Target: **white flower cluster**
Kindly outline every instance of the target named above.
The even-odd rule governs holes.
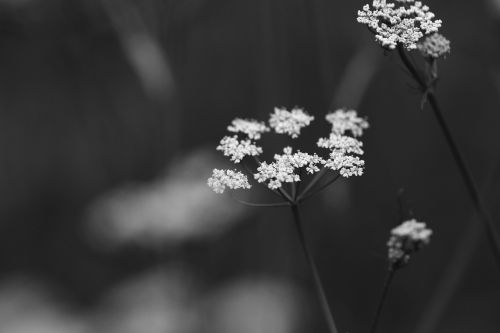
[[[299,174],[297,173],[300,168],[306,167],[306,171],[311,174],[319,171],[320,170],[318,166],[325,163],[325,161],[317,155],[300,152],[292,153],[292,147],[285,147],[282,154],[275,154],[274,159],[275,161],[271,163],[264,162],[258,167],[257,172],[253,177],[260,183],[267,182],[267,186],[271,189],[277,189],[281,187],[283,183],[299,182],[301,180]]]
[[[387,244],[388,248],[388,256],[389,260],[392,265],[401,266],[405,264],[409,261],[411,255],[419,250],[424,245],[428,244],[430,241],[430,237],[432,234],[432,230],[428,229],[425,223],[417,221],[414,219],[403,222],[402,224],[391,230],[391,236]]]
[[[219,145],[216,149],[223,152],[224,156],[231,156],[230,160],[235,163],[239,163],[245,156],[259,156],[262,152],[262,148],[256,145],[250,140],[239,140],[236,135],[231,137],[230,136],[226,136],[221,140]]]
[[[332,124],[332,133],[343,135],[348,131],[350,131],[354,137],[359,137],[363,135],[363,130],[368,128],[369,126],[368,122],[363,118],[357,116],[357,112],[354,110],[339,109],[334,112],[327,114],[325,118],[328,122]]]
[[[367,3],[358,13],[357,21],[362,24],[366,24],[375,35],[377,41],[385,48],[391,50],[395,49],[399,43],[409,50],[416,49],[418,41],[426,35],[437,32],[443,21],[435,19],[434,13],[430,12],[428,6],[423,5],[421,1],[407,0],[395,0],[395,2],[384,0],[373,0],[371,8]]]
[[[442,35],[438,33],[433,34],[428,36],[419,42],[417,46],[419,50],[423,56],[435,59],[442,57],[450,53],[451,48],[450,47],[450,41]]]
[[[360,157],[351,155],[351,154],[360,155],[365,154],[361,147],[363,146],[362,142],[352,137],[331,133],[329,138],[320,138],[317,143],[318,147],[330,149],[329,157],[325,162],[324,166],[332,170],[337,171],[344,177],[357,176],[361,176],[364,172],[364,168],[365,162]]]
[[[317,143],[317,147],[329,149],[327,158],[299,151],[293,152],[292,147],[285,147],[282,154],[275,154],[273,162],[269,163],[265,162],[259,163],[257,171],[253,176],[257,182],[266,184],[269,188],[274,190],[279,188],[285,183],[301,182],[300,172],[304,169],[307,174],[314,174],[324,168],[339,172],[343,177],[358,176],[363,174],[365,162],[356,155],[363,155],[362,142],[354,138],[362,135],[364,129],[368,128],[368,123],[365,119],[358,117],[356,111],[340,109],[326,116],[326,120],[332,125],[332,132],[328,138],[320,138]],[[228,128],[229,132],[243,133],[248,137],[244,139],[239,139],[238,135],[226,136],[221,140],[217,150],[221,151],[235,163],[240,163],[245,156],[257,156],[263,153],[263,149],[255,144],[255,140],[260,139],[262,134],[271,130],[264,123],[253,120],[247,120],[236,118]],[[279,134],[287,134],[294,138],[298,137],[302,128],[309,125],[314,118],[299,108],[295,108],[290,111],[276,107],[269,120],[269,126]],[[222,193],[226,187],[233,188],[249,188],[247,179],[235,178],[237,174],[232,170],[215,170],[208,183],[217,193]],[[348,133],[353,136],[344,135]]]
[[[223,193],[227,186],[230,189],[238,189],[240,188],[245,189],[249,189],[252,187],[248,182],[247,176],[240,172],[236,170],[226,170],[214,169],[212,176],[208,180],[208,186],[213,189],[214,192],[219,193]]]
[[[314,117],[309,115],[302,109],[298,108],[293,108],[290,112],[283,108],[275,108],[273,114],[271,114],[269,121],[269,125],[274,129],[276,133],[281,134],[288,134],[293,138],[297,138],[300,134],[301,128],[308,126],[314,119]]]
[[[243,133],[247,135],[249,139],[256,140],[260,139],[262,134],[271,130],[266,126],[264,122],[259,122],[255,120],[250,120],[237,118],[233,120],[231,125],[227,129],[228,131],[236,133]]]

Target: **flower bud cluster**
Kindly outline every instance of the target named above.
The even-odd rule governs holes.
[[[387,244],[388,248],[388,259],[392,266],[396,268],[403,266],[407,264],[412,254],[413,254],[429,243],[433,231],[426,227],[426,224],[422,222],[418,222],[414,219],[404,222],[395,228],[391,230],[391,236]]]

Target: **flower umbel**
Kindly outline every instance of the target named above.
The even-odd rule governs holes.
[[[450,53],[451,48],[450,47],[450,41],[442,35],[438,33],[433,34],[428,36],[422,40],[417,44],[418,49],[424,57],[435,59],[445,56]]]
[[[359,156],[364,154],[362,142],[357,139],[369,126],[367,121],[357,115],[356,111],[341,109],[327,115],[326,120],[333,126],[329,138],[320,138],[317,143],[318,147],[328,149],[328,153],[323,156],[298,150],[294,152],[292,147],[286,146],[281,153],[275,154],[271,162],[262,161],[256,157],[263,153],[263,149],[255,144],[255,140],[260,139],[262,134],[271,130],[262,122],[236,118],[228,128],[229,132],[244,133],[248,138],[241,140],[238,135],[226,136],[221,140],[217,150],[221,151],[235,163],[243,161],[247,170],[258,183],[262,183],[268,188],[279,193],[288,203],[295,203],[310,195],[309,191],[329,170],[336,173],[335,177],[326,182],[326,187],[340,176],[346,177],[363,175],[365,162]],[[289,135],[294,139],[299,136],[302,128],[309,125],[314,118],[306,113],[303,109],[295,108],[290,111],[276,107],[269,120],[269,127],[273,128],[276,133]],[[223,193],[225,188],[249,188],[248,180],[240,178],[245,174],[214,169],[214,175],[209,179],[209,185],[218,193]],[[316,174],[305,189],[300,194],[296,192],[295,184],[302,181],[304,176]],[[243,159],[248,156],[253,156],[257,165],[254,169],[250,168]],[[288,193],[282,186],[287,183],[292,184],[292,194]]]
[[[263,161],[257,169],[257,173],[253,174],[258,183],[263,183],[267,182],[267,186],[271,189],[277,189],[281,187],[283,183],[290,183],[299,182],[301,179],[298,170],[301,168],[305,167],[308,173],[312,174],[320,170],[318,166],[325,163],[325,161],[317,155],[305,153],[299,151],[293,154],[292,153],[292,147],[285,147],[282,154],[275,154],[274,159],[275,161],[269,164]]]
[[[426,227],[425,223],[413,219],[404,222],[395,228],[391,230],[391,236],[387,244],[388,248],[388,257],[391,265],[396,268],[403,266],[407,264],[412,254],[418,251],[422,246],[426,245],[430,242],[430,238],[433,231]]]
[[[295,108],[289,111],[283,108],[275,108],[273,114],[271,114],[269,121],[269,125],[274,129],[276,133],[281,134],[288,134],[293,138],[297,138],[300,134],[301,128],[308,126],[314,119],[314,117],[307,114],[304,110],[299,108]]]
[[[223,152],[225,156],[230,156],[232,161],[235,163],[239,163],[245,156],[259,156],[262,152],[262,148],[256,145],[250,140],[238,140],[237,135],[230,137],[231,136],[226,136],[221,140],[219,145],[216,149]]]
[[[249,189],[252,187],[248,182],[247,176],[240,172],[236,170],[228,170],[214,169],[213,172],[212,177],[209,178],[207,182],[209,187],[213,189],[214,192],[219,193],[223,193],[227,187],[231,189]]]
[[[336,134],[343,135],[348,131],[350,131],[354,137],[359,137],[363,135],[363,130],[368,128],[369,126],[368,122],[364,118],[358,117],[357,112],[354,110],[339,109],[334,112],[327,114],[325,118],[328,122],[332,124],[332,133]]]
[[[394,50],[399,44],[408,50],[412,50],[417,48],[417,43],[422,37],[438,31],[442,24],[441,20],[434,19],[435,15],[430,11],[428,6],[423,5],[421,1],[407,0],[397,0],[393,1],[379,0],[373,0],[371,8],[367,3],[358,13],[357,21],[362,24],[366,24],[371,31],[375,34],[376,41],[383,47],[389,50]]]
[[[249,139],[256,140],[260,139],[262,134],[271,130],[266,126],[264,122],[259,122],[255,120],[250,120],[237,118],[233,120],[231,125],[227,129],[228,131],[236,133],[240,132],[246,134]]]

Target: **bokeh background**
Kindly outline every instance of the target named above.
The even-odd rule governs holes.
[[[356,12],[365,2],[342,0],[0,0],[0,333],[140,332],[149,333],[266,333],[327,332],[287,209],[246,208],[226,197],[213,194],[205,184],[213,168],[228,165],[215,148],[233,117],[266,118],[274,106],[301,106],[315,116],[318,129],[328,131],[322,120],[325,113],[341,106],[356,107],[373,125],[364,137],[367,167],[365,176],[339,182],[303,207],[307,235],[326,286],[335,319],[342,332],[367,332],[386,272],[386,243],[390,228],[411,213],[434,229],[433,241],[395,278],[380,326],[380,332],[500,332],[500,277],[456,168],[431,112],[419,108],[420,96],[395,54],[382,52],[366,29],[355,21]],[[427,4],[444,22],[442,31],[452,42],[452,54],[440,64],[439,100],[498,226],[500,217],[500,1],[429,0]],[[304,131],[305,145],[313,143],[320,130]],[[249,198],[261,202],[270,198],[257,190]],[[282,137],[272,143],[277,150],[286,143]],[[442,290],[436,303],[434,295]]]

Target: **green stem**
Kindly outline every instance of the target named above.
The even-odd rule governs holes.
[[[433,111],[440,127],[444,135],[449,148],[454,158],[463,180],[468,190],[469,194],[481,220],[486,230],[487,238],[497,264],[500,269],[500,240],[498,233],[490,215],[486,208],[480,195],[470,170],[464,159],[463,155],[458,147],[435,96],[433,91],[430,90],[427,97]],[[423,91],[427,91],[427,86],[425,81],[417,71],[409,59],[402,47],[398,47],[399,54],[403,62],[414,78],[418,83]]]
[[[384,285],[380,300],[379,301],[369,333],[375,333],[377,328],[380,317],[388,294],[389,288],[393,280],[395,273],[395,269],[391,267],[388,272]]]
[[[301,245],[303,251],[305,255],[310,271],[312,275],[316,291],[320,302],[321,308],[325,317],[330,333],[338,333],[330,308],[318,271],[311,252],[310,251],[306,241],[300,216],[298,207],[295,203],[291,207],[295,225]]]

